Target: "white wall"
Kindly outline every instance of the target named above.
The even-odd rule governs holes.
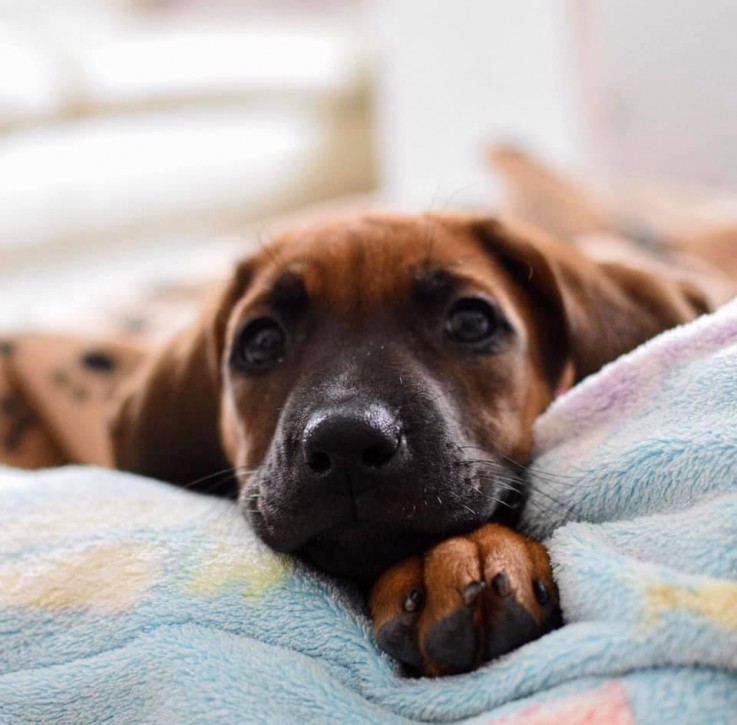
[[[618,176],[665,177],[679,181],[737,187],[737,2],[732,0],[648,0],[575,0],[582,11],[575,36],[586,39],[588,57],[585,69],[592,102],[590,131],[596,136],[597,165]]]
[[[377,0],[375,17],[380,56],[378,106],[382,181],[389,196],[400,203],[438,210],[453,204],[488,204],[492,188],[482,162],[485,143],[491,140],[512,140],[564,165],[579,164],[584,156],[576,111],[566,3],[554,0]]]

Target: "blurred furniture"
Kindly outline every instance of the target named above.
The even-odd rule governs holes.
[[[360,1],[216,0],[32,0],[7,0],[0,5],[0,209],[0,327],[65,323],[92,300],[129,296],[146,281],[159,284],[167,272],[177,275],[218,254],[219,240],[231,238],[253,223],[318,200],[369,191],[374,185],[371,121],[371,50],[364,34]]]

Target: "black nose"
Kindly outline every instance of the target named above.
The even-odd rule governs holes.
[[[374,404],[362,406],[347,406],[340,408],[319,411],[312,415],[305,427],[302,442],[305,463],[311,472],[323,476],[339,474],[350,474],[356,483],[368,474],[375,473],[384,468],[392,461],[400,447],[401,431],[397,418],[383,406]]]

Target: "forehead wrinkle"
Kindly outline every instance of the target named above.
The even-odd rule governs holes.
[[[348,267],[343,270],[344,277],[342,288],[344,303],[352,306],[357,313],[364,314],[381,295],[381,287],[387,276],[382,266],[387,246],[386,242],[393,229],[392,225],[384,223],[384,220],[367,217],[346,228],[343,248],[346,253],[344,263]]]
[[[287,275],[295,275],[300,279],[307,298],[314,306],[334,309],[338,305],[342,310],[351,302],[356,285],[354,280],[350,278],[350,274],[358,265],[355,259],[351,260],[344,249],[339,249],[332,245],[325,245],[323,254],[305,255],[290,261],[282,270],[276,281]]]
[[[365,243],[365,235],[361,235],[357,229],[352,228],[348,231],[350,275],[343,286],[343,291],[348,293],[346,303],[351,303],[358,314],[365,314],[365,308],[370,292],[366,284],[366,270],[370,262],[370,255],[366,254]]]
[[[313,229],[308,234],[277,240],[277,245],[281,244],[279,264],[271,264],[267,278],[271,282],[287,272],[298,273],[303,280],[307,296],[314,304],[357,319],[410,298],[414,282],[413,271],[422,265],[451,270],[455,273],[477,266],[488,269],[488,258],[476,253],[456,235],[447,233],[443,226],[428,218],[410,223],[401,219],[374,217],[369,216],[350,223]]]
[[[366,225],[357,225],[346,229],[340,242],[325,248],[320,265],[315,265],[315,274],[308,284],[308,288],[314,288],[316,294],[325,305],[358,319],[380,306],[382,302],[396,293],[397,277],[401,277],[401,264],[397,259],[397,255],[386,242],[392,230],[389,226],[380,225],[381,236],[365,233]]]
[[[388,304],[393,305],[399,304],[410,295],[412,280],[412,270],[416,262],[415,253],[420,249],[406,246],[400,236],[396,238],[391,229],[387,229],[381,238],[370,238],[363,241],[363,257],[359,283],[364,294],[365,309],[377,310]]]

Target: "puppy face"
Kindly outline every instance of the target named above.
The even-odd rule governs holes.
[[[201,318],[143,364],[122,392],[111,421],[110,436],[117,467],[197,489],[200,480],[209,493],[224,467],[237,465],[240,507],[261,537],[275,549],[298,554],[332,573],[367,577],[442,538],[470,530],[525,501],[518,467],[529,459],[533,419],[549,404],[564,376],[577,381],[661,331],[695,317],[706,309],[703,298],[686,286],[618,265],[594,263],[568,245],[525,227],[488,218],[434,215],[421,217],[371,217],[338,222],[284,235],[241,265],[214,305],[206,307]]]
[[[551,337],[563,330],[556,316],[533,309],[533,300],[467,226],[447,221],[369,218],[282,237],[252,262],[249,287],[230,313],[222,361],[221,435],[229,459],[240,468],[240,506],[257,532],[275,550],[298,553],[331,573],[373,576],[395,561],[443,537],[473,529],[521,502],[516,463],[528,460],[532,421],[550,403],[557,380],[550,377]]]

